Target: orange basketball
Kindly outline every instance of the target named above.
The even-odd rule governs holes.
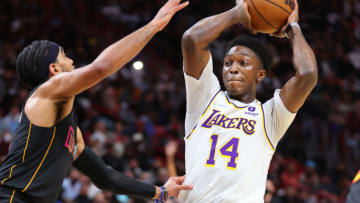
[[[273,33],[279,30],[282,26],[286,24],[289,16],[292,12],[295,7],[295,3],[294,0],[246,0],[248,7],[249,12],[251,16],[252,25],[258,32],[267,33]]]

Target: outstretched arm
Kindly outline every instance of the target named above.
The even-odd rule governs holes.
[[[226,12],[203,19],[197,23],[185,32],[182,39],[182,52],[184,60],[184,70],[186,74],[195,78],[198,80],[209,59],[210,53],[208,49],[208,45],[214,40],[226,29],[237,23],[241,23],[245,26],[250,30],[251,30],[250,16],[248,12],[247,5],[244,0],[237,0],[237,5],[233,8]]]
[[[47,84],[48,96],[55,98],[70,97],[80,93],[85,90],[93,86],[100,81],[121,68],[140,52],[155,34],[163,29],[169,22],[176,12],[177,12],[189,4],[187,2],[180,4],[181,0],[169,0],[159,11],[152,21],[143,27],[132,33],[108,47],[90,64],[82,68],[77,69],[71,72],[62,73],[50,79]]]
[[[92,182],[98,187],[103,190],[107,190],[115,193],[128,195],[151,199],[159,199],[160,197],[161,191],[159,187],[143,182],[139,181],[134,178],[128,176],[113,169],[105,164],[102,159],[97,156],[90,148],[85,147],[81,132],[79,128],[77,129],[78,145],[78,151],[74,165],[77,169],[85,175],[89,177]],[[182,185],[185,177],[172,177],[166,182],[164,186],[167,190],[169,196],[177,196],[180,190],[191,190],[193,186],[186,185]]]
[[[318,76],[318,72],[316,59],[314,54],[312,50],[306,41],[298,24],[298,10],[299,10],[297,1],[295,0],[296,7],[294,11],[289,18],[288,22],[291,30],[288,34],[289,39],[291,43],[293,52],[293,63],[296,73],[283,87],[280,93],[280,96],[283,102],[287,109],[291,112],[297,112],[301,107],[312,90],[315,86],[317,82]]]

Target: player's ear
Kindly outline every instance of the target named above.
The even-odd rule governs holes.
[[[61,72],[60,66],[56,65],[58,64],[52,63],[49,65],[49,74],[52,76],[56,75],[56,74]]]
[[[256,80],[257,84],[261,82],[266,76],[266,70],[264,69],[260,69],[258,72]]]

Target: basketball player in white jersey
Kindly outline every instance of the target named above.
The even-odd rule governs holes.
[[[240,36],[231,42],[224,56],[222,78],[226,91],[221,90],[219,82],[213,71],[213,61],[208,45],[230,26],[240,23],[252,31],[250,15],[247,10],[247,4],[242,0],[237,0],[235,7],[223,13],[203,19],[184,33],[182,41],[182,48],[187,97],[187,108],[185,124],[186,160],[186,175],[185,184],[192,184],[195,188],[191,191],[181,191],[179,197],[181,202],[190,203],[237,203],[264,202],[265,185],[270,162],[276,147],[278,143],[292,122],[296,114],[316,84],[318,75],[316,60],[313,52],[304,38],[298,22],[298,7],[296,2],[295,10],[288,19],[288,30],[287,34],[293,50],[293,64],[296,73],[281,89],[277,89],[271,99],[264,103],[259,102],[256,98],[256,88],[265,77],[271,62],[270,56],[261,42],[248,37]],[[285,35],[286,26],[276,34],[281,37]]]

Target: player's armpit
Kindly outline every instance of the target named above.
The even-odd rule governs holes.
[[[75,161],[83,151],[85,147],[85,145],[82,135],[82,133],[79,127],[77,127],[77,152],[75,156]]]

